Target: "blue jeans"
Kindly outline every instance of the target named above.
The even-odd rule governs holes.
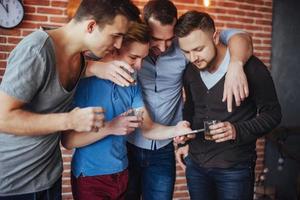
[[[164,147],[157,150],[150,150],[142,149],[133,145],[128,143],[127,147],[128,151],[129,167],[128,166],[129,174],[129,179],[128,188],[126,196],[126,200],[138,200],[142,198],[144,200],[171,200],[173,195],[175,180],[175,172],[176,174],[175,163],[174,148],[172,142]]]
[[[62,200],[62,193],[61,188],[62,184],[62,180],[60,177],[53,185],[52,187],[46,190],[41,191],[37,192],[19,195],[7,196],[0,197],[0,200]]]
[[[205,168],[201,167],[194,162],[188,155],[185,159],[186,167],[186,175],[189,193],[192,200],[253,200],[254,176],[254,164],[240,164],[231,168],[224,169],[222,168]]]

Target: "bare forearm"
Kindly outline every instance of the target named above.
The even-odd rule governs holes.
[[[175,127],[173,126],[166,126],[155,123],[151,124],[153,125],[147,126],[142,126],[142,133],[144,137],[155,140],[161,140],[168,139],[173,137],[175,132]]]
[[[252,39],[251,38],[248,34],[244,33],[239,33],[241,34],[237,34],[231,37],[229,41],[228,46],[230,53],[231,57],[230,58],[231,62],[241,62],[241,66],[243,66],[247,61],[253,53]]]
[[[65,132],[62,136],[62,145],[67,149],[79,148],[80,147],[86,146],[104,138],[108,135],[104,127],[103,129],[101,129],[97,132],[83,132],[69,131]]]
[[[39,114],[33,113],[19,109],[17,110],[13,110],[8,113],[0,115],[0,131],[3,132],[16,135],[37,136],[42,135],[46,135],[54,132],[61,131],[69,129],[69,126],[67,118],[67,113],[53,114]]]
[[[97,75],[96,74],[100,77],[98,78],[103,78],[102,73],[105,73],[103,72],[102,72],[101,65],[103,64],[102,62],[88,61],[87,67],[85,73],[85,77],[89,77]],[[98,74],[97,71],[96,66],[97,68],[98,66]]]

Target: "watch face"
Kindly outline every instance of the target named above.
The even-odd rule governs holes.
[[[22,20],[24,16],[24,9],[22,3],[18,0],[0,0],[0,27],[3,28],[13,28],[17,26]]]

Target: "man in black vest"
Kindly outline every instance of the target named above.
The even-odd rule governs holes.
[[[191,63],[187,68],[184,74],[184,86],[186,94],[186,100],[184,108],[184,119],[190,121],[192,129],[198,129],[203,128],[204,121],[209,120],[219,120],[220,122],[213,125],[209,126],[211,138],[205,139],[203,134],[197,134],[197,137],[187,145],[178,149],[176,155],[177,159],[186,170],[186,174],[189,192],[192,199],[203,199],[207,200],[214,199],[253,199],[254,173],[254,169],[256,157],[255,145],[257,139],[272,130],[281,121],[281,111],[272,79],[268,70],[264,64],[253,55],[244,66],[245,71],[249,84],[249,97],[245,99],[239,107],[234,107],[232,112],[227,112],[226,105],[222,100],[224,80],[229,62],[230,54],[229,50],[223,44],[219,42],[219,33],[215,30],[214,21],[208,14],[196,11],[189,11],[180,17],[175,29],[175,33],[179,39],[179,45],[182,50]]]

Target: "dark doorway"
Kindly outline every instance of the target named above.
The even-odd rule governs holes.
[[[272,74],[280,103],[281,103],[283,118],[279,128],[272,133],[267,140],[266,151],[265,156],[266,166],[269,170],[267,174],[266,184],[271,187],[274,187],[276,192],[276,199],[281,200],[295,200],[299,199],[300,149],[300,0],[273,0],[273,21],[272,44]]]

